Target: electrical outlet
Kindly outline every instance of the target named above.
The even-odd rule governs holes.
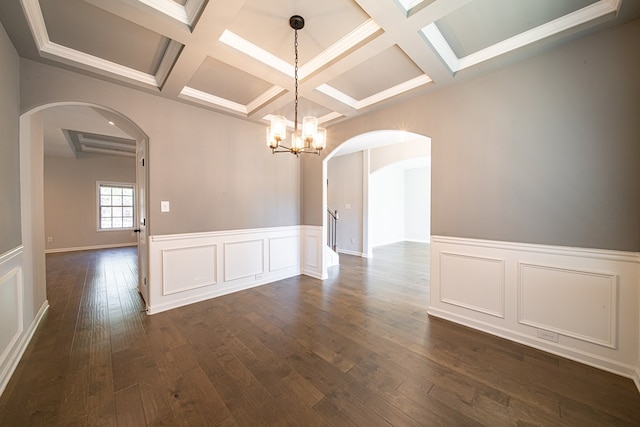
[[[52,243],[53,241],[53,237],[47,237],[47,241],[48,243]]]
[[[537,329],[537,336],[540,338],[554,342],[558,342],[559,341],[559,337],[558,333],[545,330],[541,329]]]
[[[261,274],[256,274],[255,277],[256,280],[261,280],[263,277],[263,275]]]
[[[350,240],[353,245],[355,242],[355,238],[351,238]]]

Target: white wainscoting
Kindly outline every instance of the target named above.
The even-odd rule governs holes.
[[[444,302],[501,318],[504,318],[504,259],[498,259],[474,256],[450,252],[441,252],[440,258],[441,286],[440,299]]]
[[[189,247],[181,247],[162,249],[162,274],[163,294],[164,296],[183,292],[207,286],[214,285],[217,283],[217,244],[204,245]]]
[[[519,323],[556,332],[560,334],[616,349],[617,317],[617,275],[613,273],[601,273],[577,269],[567,269],[541,265],[519,263]],[[580,297],[576,305],[576,296]]]
[[[147,304],[148,313],[153,314],[181,306],[302,274],[319,278],[322,267],[322,250],[321,227],[292,226],[261,229],[239,230],[216,232],[149,236],[149,300]]]
[[[247,240],[224,243],[224,281],[228,282],[253,276],[262,275],[265,271],[266,260],[264,247],[269,237],[265,239]]]
[[[276,271],[289,268],[299,264],[300,256],[300,239],[298,235],[292,235],[294,236],[273,237],[269,239],[269,245],[268,249],[269,257],[269,271]]]
[[[23,276],[23,247],[21,246],[0,255],[0,396],[4,390],[45,312],[49,305],[46,301],[32,320],[30,313],[25,316],[25,305],[33,301],[25,301],[25,286]]]
[[[438,236],[431,236],[431,282],[429,314],[449,320],[634,379],[640,387],[640,254],[625,252],[489,241]]]
[[[301,226],[301,231],[303,247],[302,256],[303,261],[302,266],[302,273],[309,276],[323,280],[328,278],[327,267],[327,263],[324,259],[326,255],[324,250],[325,240],[321,226]]]

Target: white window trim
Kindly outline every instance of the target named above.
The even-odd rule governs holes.
[[[137,222],[137,215],[136,184],[134,183],[124,182],[96,181],[96,195],[95,199],[96,203],[96,226],[98,232],[107,232],[128,231],[132,231],[136,228]],[[129,186],[133,188],[134,193],[133,200],[134,198],[133,211],[133,226],[126,228],[118,228],[104,229],[100,227],[101,222],[100,207],[100,186]]]

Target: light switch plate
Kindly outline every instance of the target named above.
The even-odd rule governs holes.
[[[168,201],[161,201],[161,212],[170,212],[170,202]]]

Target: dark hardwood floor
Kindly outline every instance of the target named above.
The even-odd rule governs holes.
[[[400,426],[435,425],[547,425],[640,425],[640,396],[632,381],[460,326],[427,316],[429,255],[427,244],[401,243],[375,249],[372,260],[343,255],[326,282],[301,276],[147,317],[136,289],[136,253],[134,248],[47,255],[48,297],[51,307],[0,400],[0,426],[104,425],[133,426],[267,425]]]

